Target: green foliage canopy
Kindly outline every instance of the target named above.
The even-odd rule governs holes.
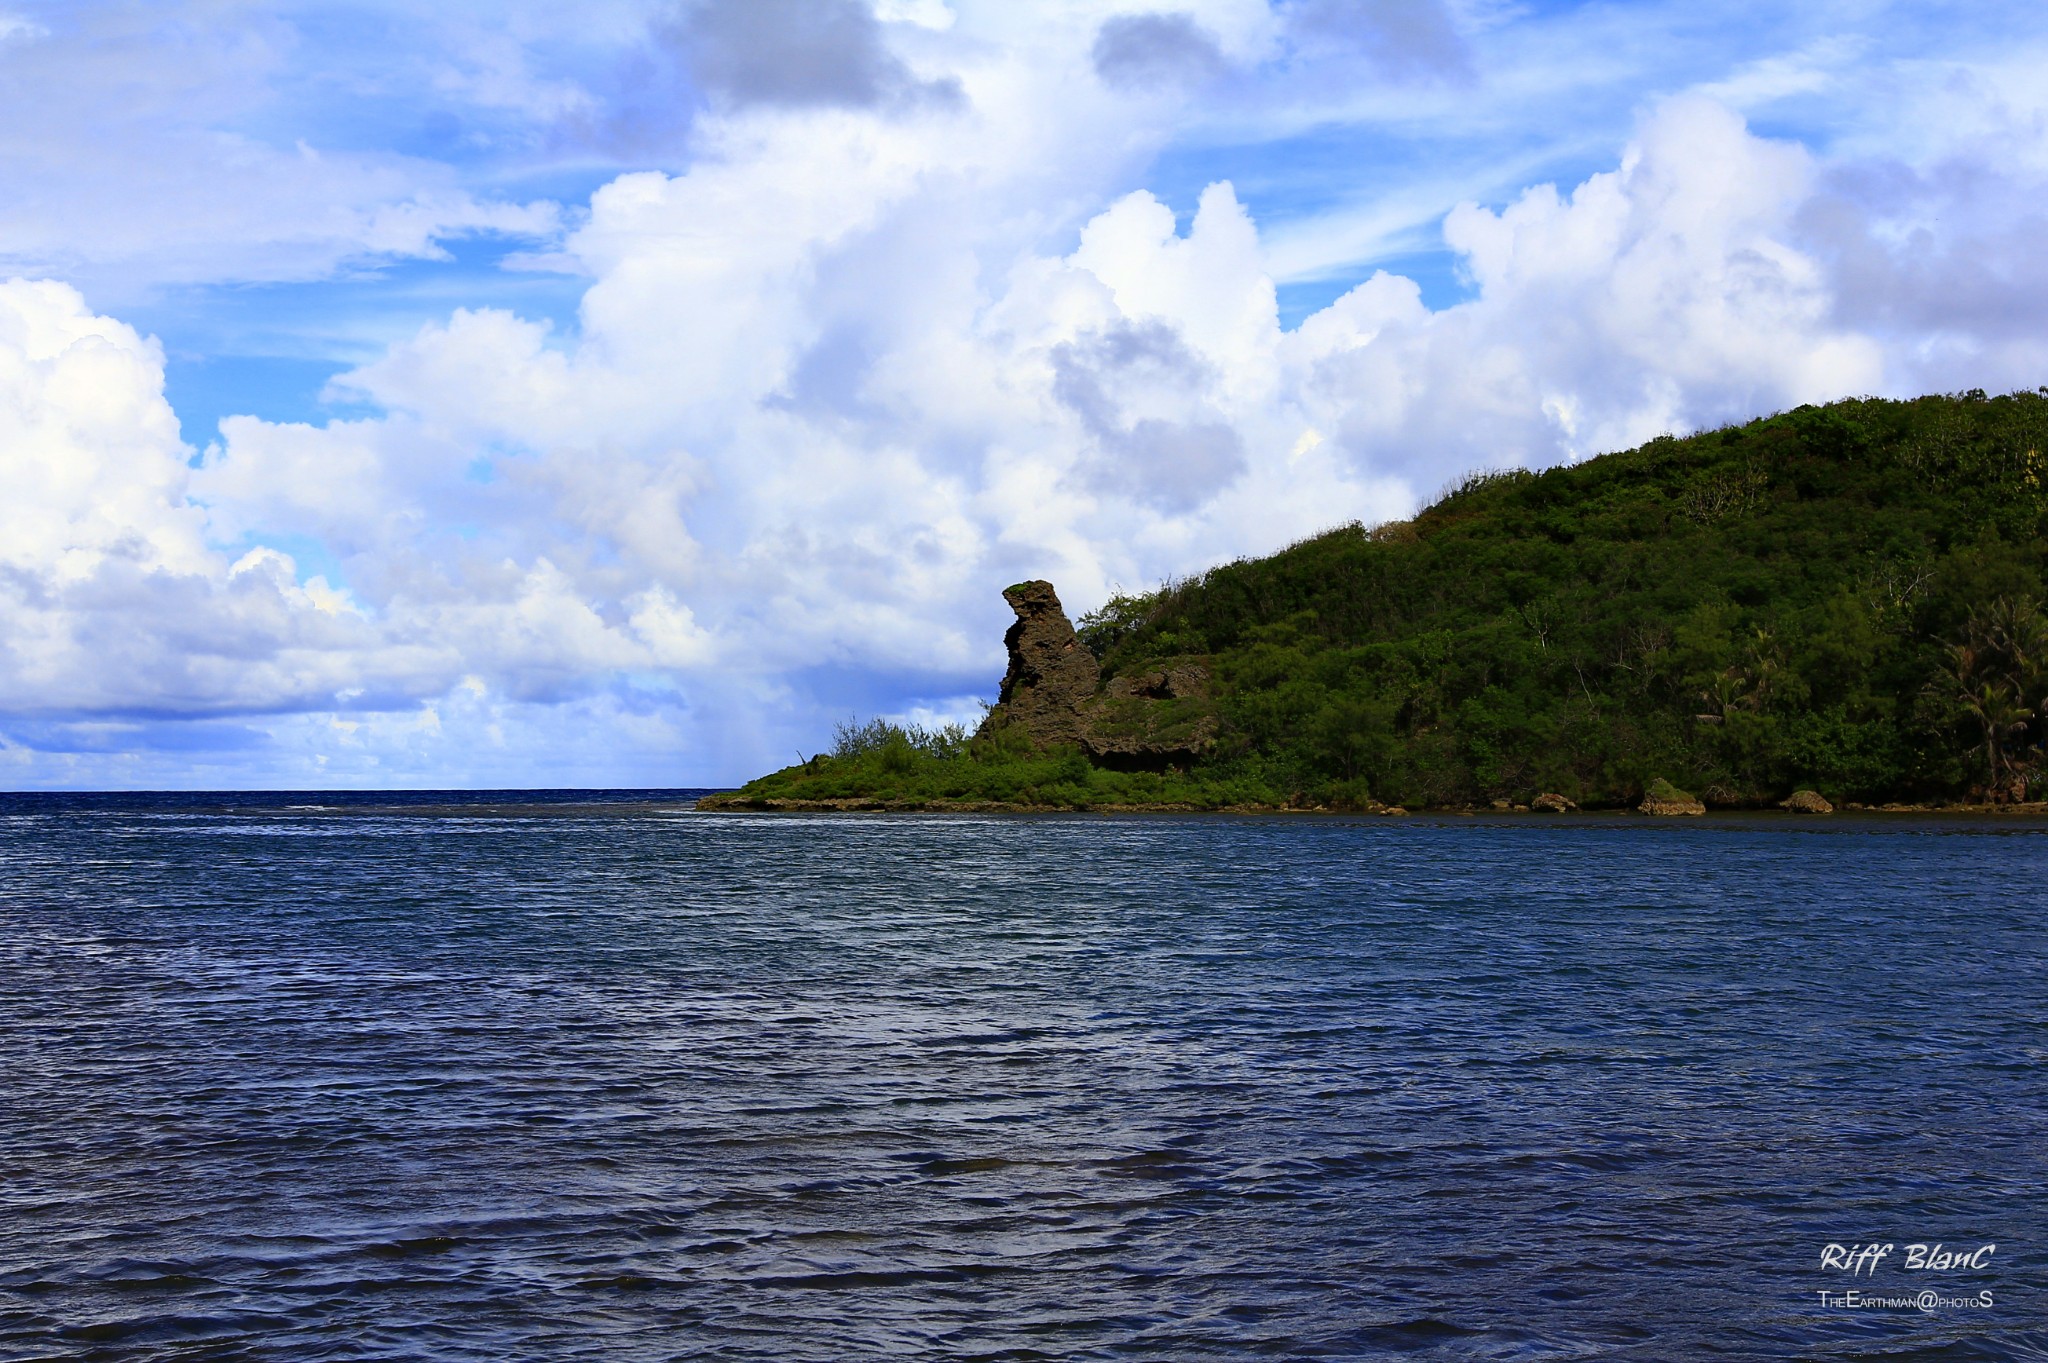
[[[1794,788],[1813,787],[1836,800],[2019,799],[2043,786],[2048,692],[2048,390],[1990,398],[1981,392],[1903,401],[1863,399],[1813,407],[1535,473],[1517,468],[1468,476],[1408,523],[1342,526],[1264,558],[1237,561],[1141,595],[1118,594],[1079,624],[1107,679],[1194,658],[1210,666],[1226,726],[1213,752],[1190,771],[1148,775],[1099,771],[1077,753],[1034,753],[992,733],[944,737],[872,726],[842,735],[834,755],[747,788],[796,796],[918,794],[1059,804],[1473,804],[1555,791],[1586,805],[1633,803],[1660,776],[1719,803],[1772,803]]]

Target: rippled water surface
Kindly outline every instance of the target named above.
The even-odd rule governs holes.
[[[2048,836],[2021,822],[1202,819],[696,816],[681,799],[540,795],[454,804],[357,797],[0,797],[0,1357],[111,1359],[1353,1359],[2042,1358],[2048,1352]],[[1999,1248],[1976,1269],[1906,1272],[1908,1244]],[[1989,1305],[1857,1309],[1821,1300],[1849,1290],[1991,1300]],[[1820,1268],[1827,1244],[1895,1244],[1873,1274]]]

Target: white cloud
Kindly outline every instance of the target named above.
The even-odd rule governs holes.
[[[108,557],[119,557],[147,569],[189,570],[204,558],[197,514],[182,506],[186,469],[176,419],[161,397],[161,348],[119,322],[89,314],[76,291],[60,283],[13,280],[0,287],[0,461],[4,461],[6,496],[0,499],[0,559],[19,572],[47,572],[63,582],[89,578]]]
[[[933,693],[993,667],[992,583],[1044,571],[1084,605],[1117,581],[1143,582],[1352,516],[1384,517],[1471,463],[1550,462],[1696,422],[1879,384],[1877,349],[1829,326],[1826,281],[1784,235],[1814,176],[1805,152],[1756,138],[1720,106],[1693,99],[1659,111],[1622,164],[1564,196],[1538,188],[1500,212],[1460,208],[1445,228],[1479,284],[1473,302],[1431,314],[1405,280],[1374,279],[1292,334],[1282,332],[1255,227],[1227,185],[1209,190],[1185,235],[1150,195],[1127,196],[1092,218],[1067,257],[1025,253],[994,279],[978,268],[1001,224],[959,217],[961,197],[914,174],[958,133],[944,125],[887,128],[843,114],[771,120],[732,132],[734,153],[682,176],[629,176],[598,195],[574,245],[597,276],[573,344],[502,313],[460,313],[341,382],[393,414],[314,430],[238,419],[198,482],[221,527],[309,534],[349,555],[350,584],[380,620],[434,622],[434,635],[515,695],[566,695],[623,669],[722,666],[766,675],[824,662],[933,677]],[[933,219],[972,230],[935,240]]]
[[[1820,264],[1794,244],[1794,216],[1812,191],[1811,157],[1795,146],[1756,138],[1724,106],[1690,97],[1668,103],[1651,116],[1615,171],[1595,175],[1564,197],[1549,185],[1532,189],[1498,212],[1464,204],[1445,219],[1445,239],[1462,257],[1478,292],[1472,301],[1432,314],[1397,280],[1373,280],[1304,325],[1292,348],[1320,402],[1315,424],[1380,465],[1415,468],[1418,488],[1431,487],[1429,471],[1488,464],[1543,464],[1629,446],[1658,433],[1885,387],[1884,355],[1877,344],[1834,323],[1832,290]]]
[[[542,552],[519,557],[467,549],[466,527],[440,514],[464,472],[458,458],[427,469],[420,452],[439,451],[410,419],[314,428],[231,420],[227,436],[238,452],[194,470],[162,391],[162,357],[156,343],[89,309],[67,285],[14,281],[0,287],[0,626],[10,645],[0,656],[0,709],[17,741],[30,730],[59,751],[96,732],[139,731],[167,720],[313,711],[425,713],[468,676],[504,703],[594,696],[621,674],[665,675],[706,665],[715,652],[687,602],[646,582],[599,603]],[[315,542],[360,574],[360,585],[302,573],[292,555],[262,541]],[[231,556],[222,545],[251,539],[257,544]]]

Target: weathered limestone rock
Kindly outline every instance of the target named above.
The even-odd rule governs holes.
[[[1209,677],[1207,669],[1199,665],[1189,664],[1168,669],[1112,679],[1104,688],[1104,696],[1114,698],[1188,699],[1207,697]]]
[[[1703,815],[1706,811],[1705,804],[1661,777],[1652,782],[1637,811],[1647,815],[1664,816]]]
[[[1781,808],[1789,811],[1812,814],[1830,814],[1834,812],[1834,806],[1819,793],[1809,789],[1801,789],[1779,803]]]
[[[1121,700],[1106,697],[1097,700],[1085,713],[1088,726],[1081,742],[1089,755],[1108,767],[1127,769],[1154,769],[1192,761],[1209,749],[1219,729],[1217,716],[1205,706],[1149,699]]]
[[[1194,760],[1210,748],[1220,725],[1209,695],[1207,667],[1191,662],[1115,679],[1102,687],[1097,661],[1077,637],[1050,583],[1035,579],[1009,588],[1003,594],[1018,617],[1005,636],[1009,660],[997,705],[983,725],[984,733],[1001,727],[1023,732],[1033,746],[1074,745],[1105,766],[1154,769]]]
[[[1199,664],[1184,664],[1156,671],[1112,679],[1087,710],[1089,725],[1084,744],[1091,756],[1107,765],[1118,767],[1155,767],[1191,761],[1210,748],[1219,728],[1216,712],[1208,702],[1209,672]]]
[[[1535,811],[1557,813],[1573,811],[1578,808],[1575,802],[1557,793],[1542,793],[1531,802],[1530,808]]]
[[[1035,579],[1007,588],[1003,595],[1018,617],[1004,636],[1009,658],[999,697],[1005,723],[1022,729],[1037,746],[1082,743],[1089,726],[1080,711],[1096,694],[1100,672],[1095,657],[1079,641],[1051,583]]]

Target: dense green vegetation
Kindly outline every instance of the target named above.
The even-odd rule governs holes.
[[[1337,528],[1264,559],[1239,561],[1084,616],[1079,631],[1109,677],[1194,659],[1211,668],[1223,729],[1212,753],[1187,772],[1107,772],[1076,752],[1035,753],[1008,734],[911,733],[880,724],[848,727],[833,754],[753,783],[750,795],[1090,803],[1470,805],[1555,791],[1587,805],[1631,803],[1659,776],[1722,804],[1769,803],[1802,786],[1841,800],[2015,799],[2042,792],[2048,721],[2048,390],[2033,394],[1846,401],[1534,473],[1516,470],[1471,476],[1409,522]]]
[[[881,800],[940,804],[989,802],[1078,808],[1125,805],[1183,805],[1200,809],[1277,803],[1288,797],[1243,764],[1204,764],[1192,771],[1130,772],[1101,769],[1075,748],[1036,751],[1018,731],[1001,729],[973,736],[957,725],[931,730],[872,720],[840,725],[832,751],[748,784],[740,794],[748,797],[814,800]]]

